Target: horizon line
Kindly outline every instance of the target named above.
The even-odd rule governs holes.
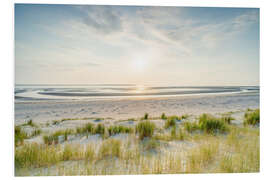
[[[26,83],[20,83],[16,84],[15,82],[15,86],[19,85],[30,86],[34,85],[35,86],[45,86],[49,85],[60,86],[68,86],[66,85],[73,86],[96,86],[101,85],[106,86],[134,86],[138,85],[147,86],[146,84],[135,84],[133,83],[129,84],[123,83],[125,84],[117,83],[100,83],[94,84],[96,83],[90,84],[50,84],[44,83],[44,84]],[[261,85],[166,85],[168,86],[172,86],[189,87],[221,87],[219,86],[226,87],[243,87],[254,86],[258,87]]]

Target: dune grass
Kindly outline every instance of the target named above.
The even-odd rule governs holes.
[[[185,122],[184,125],[184,129],[190,133],[194,132],[195,131],[200,129],[199,125],[195,122]]]
[[[247,110],[244,116],[245,116],[244,125],[254,125],[252,126],[257,125],[260,123],[260,110],[258,109],[254,110]]]
[[[98,124],[95,129],[95,134],[100,134],[102,136],[106,135],[105,134],[105,126],[102,124]]]
[[[14,128],[15,132],[14,134],[15,136],[15,146],[16,146],[20,145],[24,143],[24,139],[28,138],[27,137],[27,134],[24,132],[20,126],[15,126],[15,130]]]
[[[86,135],[90,134],[94,134],[95,132],[95,128],[94,124],[90,123],[89,123],[85,124],[85,125],[81,127],[77,127],[76,129],[76,133],[79,134],[88,134]]]
[[[108,132],[109,136],[110,136],[121,133],[132,133],[134,132],[133,128],[129,127],[125,127],[125,126],[120,125],[118,126],[112,126],[108,127]]]
[[[27,137],[30,138],[35,137],[40,135],[42,132],[42,130],[37,128],[35,128],[34,131],[32,131],[31,135]]]
[[[172,127],[176,125],[176,120],[179,120],[179,117],[177,116],[170,116],[168,117],[167,118],[165,124],[165,128],[167,128]]]
[[[121,142],[119,140],[113,139],[107,139],[109,140],[105,140],[102,144],[99,150],[99,159],[102,159],[110,156],[111,157],[120,157],[121,151]]]
[[[34,126],[33,120],[31,118],[26,124],[30,126]]]
[[[231,120],[232,121],[236,119],[234,118],[229,115],[224,115],[220,118],[221,120],[221,121],[225,122],[227,124],[231,124]]]
[[[105,128],[104,124],[99,123],[98,125],[95,125],[91,123],[88,123],[80,127],[77,127],[76,130],[76,134],[88,135],[99,134],[103,137],[104,135],[105,137],[106,127]]]
[[[139,139],[141,139],[141,140],[145,138],[145,137],[149,137],[151,138],[153,136],[155,128],[155,124],[149,121],[144,121],[139,123],[138,123],[136,127],[136,133],[140,134],[139,135]]]
[[[217,154],[219,149],[218,146],[219,146],[218,142],[214,141],[215,142],[211,141],[212,142],[207,142],[202,144],[198,147],[191,150],[187,156],[187,165],[186,172],[189,173],[199,173],[204,171],[204,168],[207,168],[214,160]]]
[[[176,128],[176,126],[172,127],[169,134],[161,133],[157,133],[153,138],[157,140],[166,141],[180,140],[182,141],[186,139],[189,139],[187,138],[191,135],[188,134],[180,128]]]
[[[163,114],[162,112],[161,119],[166,120],[167,118],[167,117],[164,112]]]
[[[180,120],[186,119],[191,115],[188,114],[184,114],[180,116]]]
[[[43,138],[44,143],[48,145],[54,144],[58,144],[59,140],[59,137],[62,136],[64,137],[64,141],[67,141],[68,140],[68,136],[71,134],[74,134],[74,130],[72,129],[67,129],[63,130],[59,130],[55,132],[50,135],[44,135]]]
[[[148,174],[157,173],[162,174],[171,173],[215,173],[224,172],[228,173],[237,172],[258,172],[260,167],[259,136],[259,129],[253,129],[249,127],[243,127],[229,126],[230,130],[228,135],[224,136],[218,136],[210,134],[199,134],[195,137],[191,136],[187,139],[192,140],[194,145],[188,151],[165,151],[160,154],[163,147],[160,140],[153,138],[147,138],[142,141],[121,142],[120,140],[110,139],[103,140],[101,145],[96,153],[93,144],[88,144],[86,148],[76,144],[68,144],[61,148],[61,145],[51,146],[32,144],[26,144],[16,150],[15,155],[15,167],[19,170],[20,168],[47,167],[59,168],[61,162],[68,161],[74,161],[79,163],[81,159],[87,163],[79,165],[79,167],[71,165],[66,167],[57,173],[57,175],[91,175],[102,174],[106,175],[111,174]],[[144,152],[153,152],[147,154]]]
[[[148,113],[145,113],[143,119],[146,120],[148,119],[149,115]]]
[[[24,168],[35,167],[33,168],[46,167],[56,164],[62,161],[75,160],[81,160],[92,161],[94,158],[95,154],[93,146],[89,145],[85,148],[84,148],[80,145],[66,144],[62,149],[60,145],[52,146],[50,146],[42,144],[30,143],[32,144],[26,144],[24,145],[20,148],[15,150],[15,167],[18,168]]]
[[[15,150],[15,167],[18,168],[37,167],[47,166],[53,164],[54,164],[59,161],[60,161],[60,154],[58,153],[59,149],[60,148],[45,146],[47,145],[39,145],[35,143],[31,144],[26,144],[19,148]]]
[[[195,122],[185,122],[184,127],[188,132],[193,132],[197,130],[203,131],[203,132],[211,134],[216,133],[223,133],[228,131],[229,130],[227,126],[227,124],[229,124],[231,120],[232,119],[227,117],[225,118],[217,118],[209,114],[203,114],[199,116],[199,121]]]
[[[155,131],[155,124],[149,120],[141,120],[137,125],[135,129],[137,134],[129,133],[126,140],[119,140],[109,136],[119,133],[131,132],[124,126],[111,126],[107,128],[102,124],[84,124],[79,131],[85,135],[98,133],[103,134],[110,134],[98,142],[91,142],[85,145],[64,143],[66,144],[61,144],[54,143],[54,138],[61,136],[65,137],[65,131],[57,131],[47,137],[52,138],[51,145],[48,143],[41,144],[29,143],[22,143],[21,146],[15,148],[15,175],[23,175],[30,173],[37,168],[41,168],[48,167],[48,169],[40,171],[39,175],[52,175],[51,171],[57,175],[98,175],[121,174],[149,174],[156,173],[160,174],[189,173],[213,173],[254,172],[258,172],[260,167],[260,149],[259,128],[247,126],[237,126],[230,123],[231,118],[226,119],[218,118],[208,114],[204,114],[199,116],[197,121],[181,123],[174,125],[168,130],[161,128],[160,131]],[[15,128],[15,135],[25,134],[19,127]],[[76,130],[67,131],[66,134],[77,134]],[[252,113],[256,111],[251,110],[247,113]],[[189,133],[198,131],[200,133]],[[65,164],[66,161],[69,165]]]
[[[226,149],[227,147],[227,152],[234,152],[232,153],[223,153],[220,158],[220,162],[218,167],[217,172],[230,173],[241,172],[239,173],[246,172],[259,172],[260,166],[260,146],[259,129],[243,128],[238,128],[232,127],[232,129],[229,135],[228,134],[228,138],[225,143],[224,141],[225,147]]]
[[[202,114],[199,118],[199,125],[200,129],[208,133],[211,133],[222,132],[222,133],[228,130],[228,128],[226,126],[225,122],[217,118],[216,118],[213,116],[206,114]]]

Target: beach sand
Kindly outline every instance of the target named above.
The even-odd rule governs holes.
[[[208,113],[215,114],[233,111],[233,112],[246,110],[248,108],[259,108],[259,97],[258,93],[254,94],[250,93],[245,94],[241,93],[242,94],[229,94],[207,95],[181,96],[170,97],[148,98],[118,99],[108,99],[92,101],[80,100],[50,101],[15,102],[15,125],[19,125],[25,123],[31,119],[37,123],[50,123],[54,120],[60,120],[64,118],[84,118],[88,117],[99,118],[108,118],[112,121],[122,120],[132,118],[142,117],[146,113],[153,117],[159,117],[163,112],[169,115],[180,115],[187,114],[198,115],[202,113]]]

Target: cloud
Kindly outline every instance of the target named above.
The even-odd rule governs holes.
[[[116,32],[122,30],[122,22],[119,17],[120,14],[116,11],[110,6],[81,6],[80,8],[83,14],[82,18],[82,22],[86,25],[95,30],[95,32],[104,34]]]
[[[177,59],[181,57],[190,56],[196,54],[199,50],[212,51],[226,40],[230,39],[242,32],[258,21],[258,10],[253,10],[245,11],[236,16],[230,17],[223,21],[211,21],[211,18],[207,21],[203,21],[198,17],[194,17],[183,13],[183,8],[173,7],[136,7],[102,6],[74,6],[80,13],[74,14],[73,18],[69,18],[64,21],[59,22],[57,25],[44,27],[46,30],[63,39],[56,45],[50,53],[55,53],[53,57],[57,57],[68,64],[75,60],[88,58],[94,59],[98,62],[106,61],[106,59],[119,60],[130,59],[133,54],[140,54],[143,52],[148,52],[152,54],[150,58],[158,60],[163,58]],[[88,66],[95,66],[100,63],[90,62]]]

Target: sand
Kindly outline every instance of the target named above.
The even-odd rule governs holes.
[[[130,118],[142,117],[146,112],[149,113],[150,117],[158,117],[164,112],[168,115],[178,115],[187,114],[198,115],[202,113],[208,113],[215,114],[233,111],[234,112],[246,110],[248,108],[259,108],[259,93],[247,93],[245,94],[228,94],[206,95],[187,96],[155,98],[144,98],[122,99],[101,100],[91,101],[80,100],[52,101],[15,102],[15,124],[17,125],[22,124],[31,119],[37,123],[50,123],[54,120],[60,120],[64,118],[83,118],[87,117],[100,118],[106,118],[110,121],[124,120]],[[78,123],[82,122],[77,121]]]

